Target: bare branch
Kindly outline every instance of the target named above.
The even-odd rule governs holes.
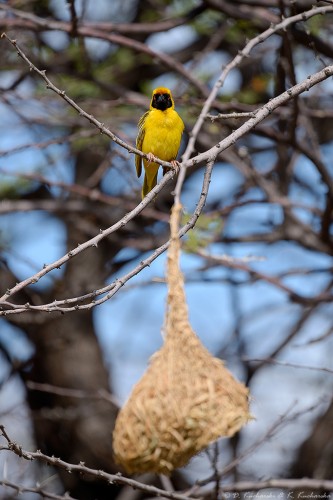
[[[272,276],[262,273],[250,268],[247,264],[237,259],[230,258],[229,256],[219,256],[210,254],[202,250],[197,250],[196,253],[211,262],[222,265],[229,268],[241,270],[246,272],[251,276],[256,279],[262,280],[273,285],[277,288],[287,293],[292,301],[305,305],[311,305],[323,302],[332,302],[332,294],[328,291],[323,292],[314,297],[306,297],[301,295],[282,283],[278,277]]]
[[[258,110],[255,117],[251,118],[226,138],[204,153],[200,154],[183,164],[184,168],[202,161],[214,162],[217,155],[232,145],[241,137],[247,133],[268,116],[273,110],[317,84],[333,75],[333,64],[312,75],[302,82],[294,86],[275,98]],[[45,266],[41,271],[14,286],[11,290],[7,290],[5,294],[0,298],[0,302],[4,302],[8,305],[8,298],[28,285],[36,283],[46,274],[52,270],[61,266],[70,259],[90,247],[96,247],[101,240],[124,225],[141,212],[171,178],[174,174],[174,170],[170,170],[161,181],[147,196],[141,203],[118,222],[105,230],[101,230],[100,234],[78,246],[53,263]],[[73,107],[101,130],[118,143],[130,151],[146,156],[118,138],[91,115],[87,113],[70,98],[51,83],[46,76],[44,72],[35,67],[25,55],[17,46],[16,42],[4,35],[17,49],[20,55],[48,84],[52,90],[62,97]],[[117,284],[109,285],[113,290],[104,297],[93,303],[94,306],[104,302],[123,286],[124,282],[118,280]],[[165,250],[168,246],[162,246],[148,259],[144,265],[140,264],[134,273],[130,273],[130,277],[136,274]],[[177,181],[176,192],[179,197],[184,177],[182,168]],[[17,312],[14,305],[12,311],[1,311],[0,316]],[[93,307],[89,304],[68,309],[66,311],[82,308]],[[26,308],[20,309],[20,313],[33,308],[29,303]],[[43,309],[50,313],[54,308],[54,303],[52,307],[46,307]],[[111,288],[106,287],[98,293],[104,293]],[[164,165],[169,166],[168,162],[158,162]],[[192,219],[194,224],[199,214]],[[187,230],[194,226],[186,226]],[[96,296],[96,292],[89,296]],[[203,193],[205,198],[208,193]]]
[[[83,36],[89,36],[84,34],[84,29],[106,32],[106,34],[112,33],[139,34],[145,34],[149,35],[153,33],[157,33],[169,30],[182,25],[198,16],[204,10],[202,5],[191,10],[185,15],[160,21],[147,23],[123,23],[80,21],[80,29],[79,34]],[[0,5],[0,10],[10,13],[11,17],[0,19],[0,25],[13,28],[17,27],[25,29],[60,30],[70,33],[70,23],[63,21],[56,21],[53,19],[39,17],[31,13],[19,10],[6,5]],[[74,4],[73,0],[69,2]]]
[[[27,279],[22,281],[9,290],[0,298],[0,302],[7,302],[8,298],[29,285],[37,283],[40,279],[54,269],[59,268],[69,260],[88,248],[96,247],[97,248],[100,241],[114,232],[118,229],[126,225],[128,221],[132,219],[144,209],[156,195],[169,181],[174,176],[174,171],[170,171],[165,175],[161,181],[145,198],[138,206],[127,214],[119,221],[115,224],[104,230],[100,229],[100,234],[77,246],[75,249],[71,250],[65,255],[51,264],[45,264],[42,270]]]
[[[11,172],[4,169],[0,168],[0,174],[38,182],[53,187],[59,187],[65,191],[70,192],[92,201],[98,202],[115,207],[121,203],[125,209],[132,210],[137,206],[135,202],[123,197],[113,196],[108,195],[102,192],[98,189],[92,189],[82,185],[73,183],[69,184],[61,181],[57,181],[41,175],[37,173],[28,174]],[[16,211],[36,210],[40,209],[47,210],[59,210],[60,206],[64,207],[64,200],[3,200],[0,207],[0,214],[4,214],[9,212]],[[154,207],[146,206],[142,216],[152,218],[161,221],[168,222],[168,215],[157,211]],[[82,204],[76,200],[71,200],[66,203],[66,210],[82,210]]]
[[[259,358],[261,359],[243,357],[243,360],[248,363],[260,363],[260,367],[266,364],[270,364],[299,369],[303,369],[308,370],[322,372],[326,373],[333,374],[333,369],[330,369],[325,367],[306,365],[296,364],[298,363],[287,362],[281,361],[274,358]]]
[[[279,489],[295,490],[304,489],[320,490],[333,491],[333,481],[331,480],[312,479],[308,478],[303,478],[301,479],[272,479],[264,481],[241,481],[223,486],[222,491],[227,492],[236,492],[257,491],[270,488]]]
[[[251,118],[255,117],[256,113],[256,111],[252,111],[254,112],[243,112],[223,113],[219,113],[215,115],[209,114],[206,115],[206,118],[211,120],[213,122],[220,119],[230,119],[247,118]]]
[[[7,450],[12,452],[21,458],[31,461],[36,460],[52,465],[57,468],[63,469],[69,473],[75,472],[92,477],[98,480],[105,481],[110,484],[118,484],[127,485],[145,492],[149,494],[174,500],[191,500],[201,498],[210,493],[200,492],[200,496],[192,497],[188,495],[160,489],[154,486],[143,484],[136,480],[125,477],[119,473],[115,474],[110,474],[103,471],[90,468],[81,462],[78,464],[72,464],[55,457],[46,455],[40,451],[32,452],[24,450],[16,443],[11,441],[3,426],[0,424],[0,430],[7,443],[8,447],[1,447],[0,450]],[[304,478],[302,479],[272,479],[264,481],[241,481],[231,484],[221,486],[221,491],[226,492],[258,491],[262,489],[272,488],[293,490],[297,489],[306,488],[316,490],[322,489],[328,491],[333,491],[333,481],[329,480],[313,479]]]
[[[82,249],[82,245],[88,248],[96,245],[100,239],[105,236],[105,230],[104,232],[74,249],[74,254],[70,252],[57,261],[47,266],[42,270],[26,280],[19,283],[10,290],[1,298],[4,307],[9,308],[8,310],[0,310],[0,316],[4,316],[12,314],[23,313],[28,310],[49,312],[58,311],[62,313],[76,311],[82,309],[90,309],[108,300],[130,279],[150,264],[169,247],[169,241],[158,248],[146,259],[142,261],[131,271],[121,278],[101,289],[92,292],[83,296],[57,301],[41,306],[33,306],[28,303],[23,306],[12,304],[8,302],[8,298],[13,295],[26,286],[34,283],[50,271],[60,266],[79,253]],[[202,211],[206,201],[213,165],[212,162],[207,165],[204,178],[202,191],[196,209],[187,223],[183,226],[179,232],[180,237],[187,233],[194,226]],[[106,231],[111,231],[113,227],[125,225],[125,218],[137,211],[140,206],[144,207],[155,194],[159,191],[158,187],[165,184],[165,179],[173,173],[169,172],[164,177],[161,182],[152,190],[138,206],[135,210],[130,213]],[[93,299],[93,301],[87,304],[79,305],[77,304],[86,300]],[[107,294],[99,300],[95,300],[97,295]]]
[[[208,94],[208,89],[195,78],[183,65],[167,54],[155,51],[145,44],[141,42],[126,37],[120,34],[103,31],[96,29],[84,27],[78,25],[77,30],[77,34],[81,36],[90,37],[105,40],[118,45],[127,47],[137,52],[147,54],[151,57],[182,76],[186,80],[190,82],[205,98]],[[33,16],[33,23],[49,30],[59,30],[71,34],[72,30],[72,23],[62,23],[55,21],[50,21]],[[32,30],[33,25],[27,26],[23,26]],[[9,21],[6,25],[14,25],[14,23]],[[15,23],[17,26],[21,23]],[[47,25],[45,27],[45,20]],[[0,10],[2,7],[0,4]]]
[[[189,160],[183,156],[182,168],[185,168],[196,165],[202,161],[206,161],[212,158],[216,158],[220,153],[232,145],[234,145],[238,139],[246,134],[264,120],[276,109],[304,92],[309,91],[312,87],[333,76],[333,65],[329,65],[320,71],[308,76],[307,78],[271,100],[257,111],[255,117],[251,118],[242,125],[231,134],[211,148]]]
[[[32,452],[24,450],[16,443],[11,440],[5,430],[4,426],[0,425],[0,431],[7,442],[8,446],[7,448],[2,447],[3,450],[7,449],[20,457],[30,461],[37,460],[57,468],[63,469],[69,473],[75,472],[106,482],[111,485],[116,484],[127,485],[145,492],[149,494],[174,500],[192,500],[189,496],[180,494],[176,492],[162,490],[154,486],[144,484],[132,479],[125,477],[120,473],[114,474],[110,474],[100,470],[93,469],[88,467],[82,462],[76,465],[67,462],[53,456],[46,455],[40,451]]]
[[[333,11],[333,6],[313,8],[310,10],[287,18],[277,24],[272,26],[262,33],[248,42],[242,51],[240,51],[237,55],[223,70],[216,82],[203,107],[196,123],[192,131],[190,139],[183,157],[183,162],[186,162],[190,157],[194,149],[194,145],[199,133],[220,88],[223,86],[226,79],[231,70],[238,66],[244,58],[248,57],[253,48],[264,41],[277,32],[286,28],[290,25],[302,21],[304,21],[316,15],[322,14]]]
[[[102,400],[106,401],[110,403],[114,406],[120,407],[119,401],[110,393],[105,391],[102,389],[96,392],[89,392],[84,390],[65,388],[67,387],[58,387],[50,384],[40,383],[29,380],[26,382],[26,386],[31,390],[39,391],[62,396],[72,398],[85,399]]]
[[[214,481],[218,478],[220,479],[224,478],[228,475],[245,459],[253,454],[254,452],[268,441],[277,435],[288,423],[297,421],[299,417],[311,412],[312,412],[318,408],[318,400],[316,403],[307,408],[303,408],[299,411],[291,411],[294,407],[294,403],[281,415],[277,418],[267,430],[252,444],[238,455],[235,459],[230,462],[221,470],[217,470],[207,478],[197,481],[195,485],[190,489],[191,495],[198,491],[200,487],[208,484]]]
[[[46,88],[51,90],[62,98],[82,116],[98,128],[100,132],[106,135],[116,143],[131,153],[134,153],[146,159],[147,155],[141,151],[131,146],[111,132],[107,127],[93,116],[82,109],[74,100],[67,96],[64,90],[61,90],[53,84],[46,75],[46,71],[38,69],[24,53],[15,40],[10,39],[6,33],[4,33],[0,36],[7,39],[15,48],[19,56],[28,64],[30,69],[36,72],[46,83]],[[171,163],[157,159],[156,162],[163,166],[172,167]]]
[[[67,492],[63,495],[59,495],[46,491],[42,486],[36,485],[36,487],[30,487],[18,484],[8,481],[4,479],[0,479],[0,484],[1,486],[13,489],[16,491],[17,495],[24,493],[34,493],[39,495],[43,498],[46,498],[54,500],[75,500],[75,498],[69,495]]]

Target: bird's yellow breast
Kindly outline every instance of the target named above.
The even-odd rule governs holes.
[[[179,148],[184,127],[183,121],[175,110],[169,109],[163,111],[152,109],[149,112],[145,120],[144,127],[144,137],[142,145],[142,152],[146,153],[150,153],[165,161],[170,161],[176,159]]]

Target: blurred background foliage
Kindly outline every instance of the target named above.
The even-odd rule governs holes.
[[[219,443],[218,469],[222,471],[235,458],[237,463],[222,479],[260,479],[274,476],[332,478],[332,459],[323,459],[320,451],[325,444],[325,457],[333,457],[332,413],[332,281],[333,139],[332,82],[331,78],[280,108],[234,145],[220,154],[213,171],[207,203],[195,229],[185,236],[183,262],[191,321],[196,332],[212,353],[224,359],[234,374],[250,385],[255,419],[234,440]],[[206,0],[202,1],[108,0],[0,1],[0,26],[59,89],[126,141],[134,146],[139,118],[148,107],[152,89],[160,85],[170,87],[186,127],[182,152],[212,86],[225,66],[242,50],[247,42],[274,24],[312,8],[309,0]],[[30,447],[99,469],[119,471],[113,461],[111,436],[117,409],[145,369],[149,357],[160,345],[165,305],[164,254],[122,287],[120,292],[100,307],[63,315],[29,312],[0,319],[0,416],[9,433],[26,448]],[[0,70],[0,205],[1,293],[111,225],[139,203],[141,181],[136,178],[133,156],[104,136],[57,95],[22,61],[6,39],[1,40]],[[259,44],[229,74],[212,107],[211,113],[255,112],[262,104],[333,61],[332,12],[290,25]],[[125,275],[168,239],[168,222],[174,183],[170,183],[139,216],[101,242],[97,249],[89,249],[15,296],[15,303],[38,305],[91,292]],[[5,456],[7,476],[18,484],[32,485],[47,478],[50,489],[61,494],[66,488],[76,499],[127,497],[129,491],[30,464]],[[213,121],[207,117],[195,144],[195,154],[206,151],[248,119],[231,117]],[[188,169],[182,199],[186,213],[184,223],[195,209],[201,191],[205,164]],[[171,480],[178,489],[211,476],[212,460],[204,453]],[[110,391],[115,399],[90,398],[100,390]],[[75,397],[65,389],[82,390],[85,397]],[[11,490],[2,488],[2,498],[10,498]],[[148,477],[146,481],[160,484],[160,478]],[[210,481],[207,492],[215,491]]]

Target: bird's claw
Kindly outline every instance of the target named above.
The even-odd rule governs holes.
[[[174,170],[176,174],[178,174],[180,169],[180,163],[178,161],[174,160],[170,161],[172,167],[164,167],[163,165],[163,175],[164,175],[170,171],[170,170]]]
[[[172,166],[175,171],[176,174],[178,174],[180,169],[180,162],[177,161],[177,160],[173,160],[170,162]]]
[[[147,154],[147,158],[148,162],[155,162],[157,158],[150,152],[148,153]]]

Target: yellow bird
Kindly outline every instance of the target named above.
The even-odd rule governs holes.
[[[140,118],[138,126],[139,130],[136,142],[136,148],[147,154],[150,159],[143,159],[137,154],[135,160],[137,176],[140,177],[142,170],[142,159],[145,171],[144,181],[142,189],[142,199],[156,186],[159,164],[155,162],[156,158],[169,162],[175,167],[179,164],[176,160],[181,141],[181,137],[184,129],[184,123],[174,108],[174,103],[171,92],[168,88],[160,87],[153,91],[149,110]],[[168,169],[163,169],[163,173]]]

